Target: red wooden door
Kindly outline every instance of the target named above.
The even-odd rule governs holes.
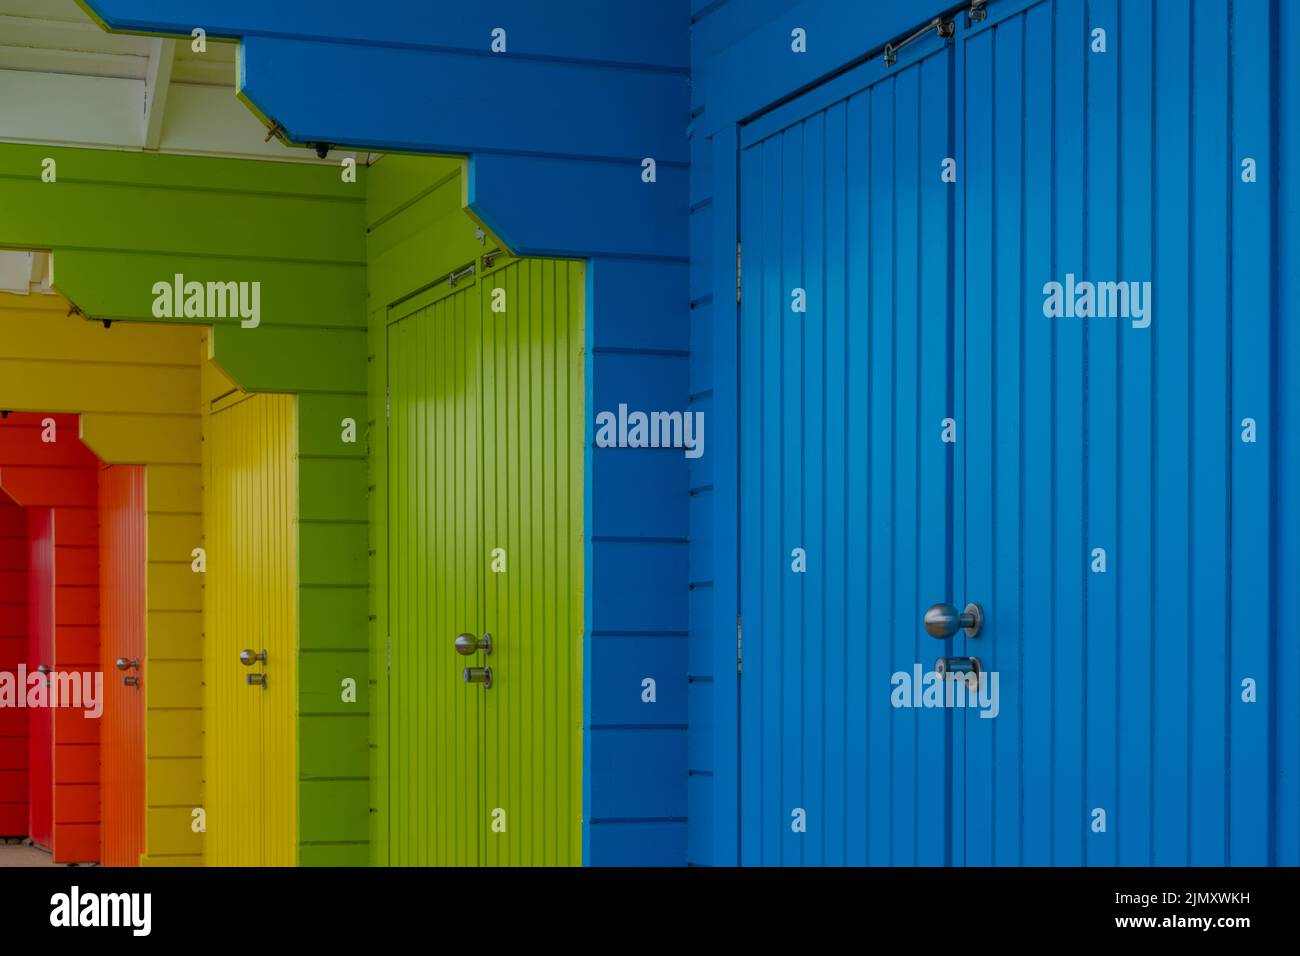
[[[28,641],[27,667],[30,674],[42,667],[54,667],[54,521],[52,508],[38,508],[28,511],[29,564],[28,569]],[[53,712],[47,708],[29,708],[27,712],[28,737],[30,838],[38,845],[48,849],[53,847]]]
[[[87,493],[79,504],[54,508],[55,558],[54,666],[59,675],[81,674],[84,682],[100,670],[99,610],[98,487],[97,467],[91,467],[81,488]],[[54,828],[53,861],[57,863],[96,862],[100,860],[100,738],[102,715],[88,716],[84,709],[64,706],[53,710],[54,732]]]
[[[27,660],[28,543],[25,511],[0,491],[0,672],[13,675],[15,697],[0,704],[0,837],[27,837],[29,830],[28,784],[28,733],[26,708],[17,707],[18,695],[26,692],[16,684],[19,666]]]

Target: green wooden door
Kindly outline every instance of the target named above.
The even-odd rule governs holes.
[[[583,393],[583,266],[577,263],[502,259],[454,289],[441,285],[391,313],[387,339],[390,413],[388,452],[388,583],[391,647],[387,760],[389,776],[389,860],[396,865],[578,865],[581,861]],[[492,652],[460,656],[452,643],[460,633],[491,634]],[[464,667],[491,667],[492,687],[462,681]]]
[[[480,687],[462,684],[461,673],[466,660],[453,649],[456,635],[479,628],[482,584],[479,453],[480,411],[479,380],[480,309],[477,287],[472,283],[415,299],[388,328],[389,396],[388,488],[390,657],[388,745],[390,862],[394,865],[475,865],[482,859],[480,746],[483,703]]]
[[[483,627],[493,635],[493,688],[485,694],[484,798],[491,817],[484,860],[491,865],[555,866],[581,864],[581,822],[583,438],[583,267],[578,263],[531,259],[514,261],[482,276],[483,542],[486,550]]]

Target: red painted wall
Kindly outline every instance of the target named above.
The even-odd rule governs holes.
[[[26,513],[0,491],[0,671],[16,675],[18,666],[27,660],[27,581],[28,550]],[[0,707],[0,836],[27,836],[29,832],[28,775],[28,739],[27,710],[14,707]]]
[[[0,489],[27,510],[32,556],[29,568],[29,642],[34,650],[28,668],[50,663],[57,672],[78,671],[93,674],[100,671],[98,474],[101,462],[79,441],[77,416],[14,413],[0,423]],[[35,709],[28,714],[31,743],[29,781],[32,839],[51,848],[54,862],[96,862],[100,857],[100,719],[88,719],[80,709]],[[47,724],[51,725],[52,800],[49,842],[45,842],[44,793]],[[57,441],[41,441],[47,417],[56,423]]]
[[[101,731],[102,803],[101,864],[112,866],[136,866],[145,850],[145,776],[143,671],[137,670],[119,671],[114,664],[118,658],[136,659],[143,665],[145,656],[146,536],[144,466],[104,466],[99,473],[100,542],[100,635],[105,686],[105,705]],[[123,676],[136,676],[140,685],[133,687],[123,683]]]

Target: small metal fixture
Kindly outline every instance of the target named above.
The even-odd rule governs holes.
[[[454,271],[449,274],[447,280],[450,287],[455,287],[460,279],[474,274],[476,270],[476,265],[472,263],[463,269],[458,271]]]
[[[469,656],[481,650],[486,654],[491,654],[492,648],[491,634],[485,633],[480,639],[469,633],[462,633],[455,638],[454,645],[457,652],[464,656]]]
[[[958,630],[965,630],[967,637],[977,637],[983,625],[983,610],[977,603],[968,603],[963,611],[959,612],[952,604],[940,603],[932,606],[924,614],[924,625],[928,634],[939,639],[945,639],[955,636]]]
[[[962,675],[969,682],[972,674],[976,682],[981,681],[983,669],[979,657],[939,657],[935,663],[935,673],[942,679]]]
[[[479,683],[483,684],[485,689],[490,689],[493,683],[492,670],[490,667],[466,667],[463,672],[463,679],[465,683]]]
[[[268,142],[279,133],[283,131],[284,127],[279,121],[275,121],[268,131],[263,142]]]
[[[971,6],[967,12],[967,21],[968,25],[975,23],[984,22],[987,18],[986,0],[972,0]]]
[[[120,657],[116,660],[115,665],[119,670],[124,671],[129,669],[138,670],[139,666],[138,658],[134,658],[128,659],[124,657]]]
[[[256,653],[250,649],[244,649],[239,655],[240,662],[246,666],[251,666],[253,663],[258,662],[265,664],[267,660],[267,653],[264,648],[260,653]]]
[[[139,687],[139,679],[135,676],[127,676],[122,679],[123,684],[127,686]]]
[[[322,160],[326,159],[330,150],[330,144],[322,142],[319,142],[314,145],[315,152],[318,158]]]
[[[251,673],[246,675],[246,683],[251,686],[261,686],[264,690],[267,686],[267,675],[259,673]]]
[[[484,253],[482,257],[482,264],[484,269],[488,269],[492,267],[496,258],[504,255],[504,250],[498,249]]]
[[[913,42],[932,30],[940,37],[946,39],[950,38],[954,35],[955,29],[951,20],[945,21],[942,17],[937,17],[897,43],[886,43],[884,50],[884,63],[886,67],[892,67],[897,62],[899,50]]]

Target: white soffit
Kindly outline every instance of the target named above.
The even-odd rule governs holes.
[[[35,252],[0,250],[0,291],[22,295],[37,293],[50,295],[55,294],[50,287],[50,254],[46,252]]]
[[[237,44],[208,40],[206,53],[195,52],[188,41],[112,34],[101,29],[73,0],[0,0],[0,142],[86,147],[316,163],[320,162],[311,149],[287,147],[276,139],[266,142],[266,129],[235,95]],[[336,164],[353,152],[331,153],[325,163]]]

